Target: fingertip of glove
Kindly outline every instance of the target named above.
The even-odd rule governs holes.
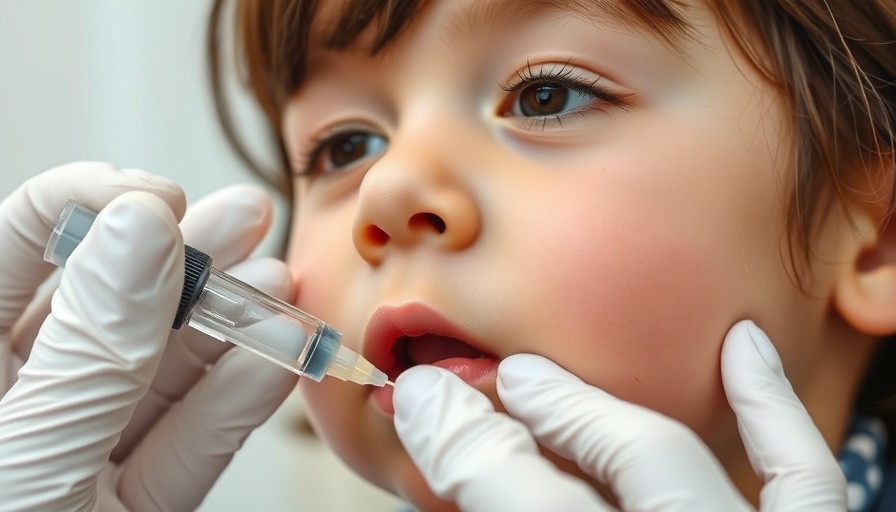
[[[164,201],[171,210],[177,220],[182,219],[186,209],[186,198],[184,192],[175,182],[165,177],[153,174],[140,169],[127,168],[121,170],[121,174],[131,177],[136,178],[146,184],[153,193]]]
[[[767,390],[775,389],[792,389],[785,375],[782,362],[769,337],[751,321],[745,320],[737,323],[727,333],[722,349],[721,359],[722,379],[726,394],[732,403],[752,399],[759,388]]]
[[[200,202],[195,205],[196,208],[217,207],[221,204],[226,205],[226,209],[231,212],[245,223],[250,224],[266,226],[270,223],[273,213],[273,204],[270,196],[262,187],[252,184],[235,184],[220,189],[204,197]]]
[[[443,372],[449,373],[445,371],[430,365],[419,365],[408,369],[400,374],[395,383],[395,396],[404,396],[406,391],[417,389],[427,389],[432,387],[438,383],[443,377]]]
[[[263,257],[243,261],[228,268],[227,273],[280,300],[290,303],[294,301],[297,287],[293,275],[289,268],[283,261],[269,257]]]
[[[446,385],[453,379],[462,386],[466,386],[457,376],[444,369],[428,365],[419,365],[402,372],[396,380],[393,392],[393,404],[397,416],[402,416],[404,412],[418,411],[421,407],[432,404],[437,397],[446,397]]]
[[[221,268],[226,268],[248,257],[257,247],[267,234],[273,220],[273,206],[269,195],[260,187],[253,185],[233,185],[212,192],[190,206],[189,211],[180,225],[188,244],[212,256]]]
[[[541,356],[533,354],[514,354],[503,359],[499,364],[497,382],[499,391],[508,391],[525,386],[535,381],[542,382],[546,380],[580,381],[579,379],[550,360]]]
[[[209,197],[215,196],[228,197],[234,200],[241,200],[253,204],[262,204],[267,205],[271,204],[271,200],[270,196],[264,188],[258,185],[250,183],[239,183],[226,186],[211,194]]]
[[[172,235],[176,242],[180,240],[181,236],[175,215],[165,200],[150,192],[136,190],[127,192],[113,199],[101,213],[106,222],[116,217],[120,217],[136,224],[133,229],[134,235],[140,235],[140,229],[143,223],[149,224],[157,223]],[[149,212],[149,216],[143,215]]]
[[[172,207],[181,206],[180,214],[176,217],[180,218],[183,214],[183,210],[186,209],[186,200],[183,191],[177,183],[163,176],[146,171],[142,169],[127,168],[120,170],[121,174],[141,181],[150,187],[156,194]]]
[[[152,193],[166,203],[177,219],[182,217],[186,208],[186,199],[182,189],[173,181],[167,178],[141,169],[131,168],[119,168],[109,162],[88,161],[70,163],[56,168],[46,173],[48,179],[55,180],[60,175],[66,176],[66,180],[83,184],[93,187],[109,187],[114,195],[133,190],[144,190]],[[100,209],[104,206],[86,201],[85,204],[94,209]],[[97,199],[102,200],[99,193]]]
[[[78,161],[59,166],[39,174],[27,181],[17,192],[39,211],[46,222],[51,226],[65,202],[70,199],[76,200],[95,211],[101,210],[115,197],[123,193],[134,190],[147,190],[163,200],[178,219],[182,217],[186,207],[186,199],[181,188],[171,180],[139,169],[121,169],[107,162],[89,161]]]
[[[133,298],[138,301],[146,291],[159,294],[155,301],[164,301],[179,294],[183,278],[182,256],[183,242],[177,222],[167,204],[154,194],[142,191],[129,191],[115,198],[98,215],[94,225],[79,247],[73,252],[67,267],[72,266],[91,269],[90,274],[108,280],[109,284],[122,293],[135,294]]]
[[[783,364],[772,342],[763,330],[750,320],[742,320],[731,328],[726,336],[722,351],[723,365],[733,368],[742,367],[745,357],[766,367],[778,378],[785,379]]]

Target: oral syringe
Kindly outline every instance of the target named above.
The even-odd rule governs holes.
[[[251,351],[299,375],[320,381],[327,375],[363,385],[368,384],[381,387],[389,383],[387,376],[358,354],[341,344],[341,333],[322,321],[284,302],[276,299],[211,266],[212,260],[207,254],[185,245],[185,278],[178,308],[172,327],[177,330],[185,324],[221,341],[227,341]],[[71,199],[60,214],[46,247],[44,259],[63,268],[69,256],[88,232],[97,214]]]

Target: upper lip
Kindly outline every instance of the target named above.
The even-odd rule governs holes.
[[[487,354],[491,353],[483,349],[483,345],[472,338],[470,334],[429,307],[421,303],[413,302],[394,306],[382,306],[376,309],[370,318],[365,330],[362,354],[368,361],[394,379],[402,369],[393,354],[393,347],[397,339],[403,336],[411,337],[432,334],[452,338],[462,341]]]

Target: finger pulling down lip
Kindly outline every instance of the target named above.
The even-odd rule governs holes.
[[[454,358],[447,359],[433,363],[432,365],[452,372],[469,385],[490,397],[496,395],[495,391],[498,363],[498,359],[491,357],[483,357],[478,359]],[[394,389],[391,385],[373,389],[371,398],[376,408],[388,416],[394,415],[393,395]]]
[[[492,353],[483,350],[484,346],[462,329],[425,305],[418,303],[411,303],[398,306],[385,306],[376,310],[368,323],[364,339],[363,356],[387,374],[393,381],[406,369],[419,364],[431,364],[452,372],[469,384],[484,391],[494,387],[498,361]],[[394,413],[392,405],[392,389],[388,386],[374,390],[372,398],[377,408],[390,415]]]

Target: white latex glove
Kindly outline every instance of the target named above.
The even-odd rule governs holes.
[[[662,511],[712,512],[753,510],[724,473],[719,463],[694,433],[681,424],[648,409],[622,401],[588,385],[546,359],[532,355],[514,355],[501,362],[498,373],[498,395],[512,417],[495,412],[490,400],[444,369],[423,366],[412,368],[398,378],[394,395],[396,431],[436,496],[456,502],[463,511],[615,511],[585,482],[560,471],[537,451],[536,440],[557,454],[577,462],[580,468],[600,481],[611,485],[623,511],[657,512]],[[765,334],[751,322],[745,320],[732,327],[725,340],[721,358],[724,387],[755,471],[766,481],[761,494],[761,511],[846,511],[846,483],[838,464],[786,379],[776,352]]]
[[[268,259],[231,266],[246,258],[264,235],[270,220],[270,205],[261,189],[245,186],[225,189],[192,207],[179,228],[176,220],[184,210],[184,195],[173,182],[135,170],[120,171],[106,164],[78,163],[48,171],[27,182],[0,205],[0,391],[6,393],[0,401],[0,510],[194,510],[251,430],[268,418],[293,388],[296,376],[243,350],[237,350],[186,327],[176,332],[170,329],[183,281],[183,241],[212,255],[215,265],[277,297],[289,299],[293,289],[285,265]],[[46,296],[32,300],[38,285],[56,268],[42,260],[43,250],[61,207],[69,197],[100,213],[88,235],[70,257],[50,309]]]

